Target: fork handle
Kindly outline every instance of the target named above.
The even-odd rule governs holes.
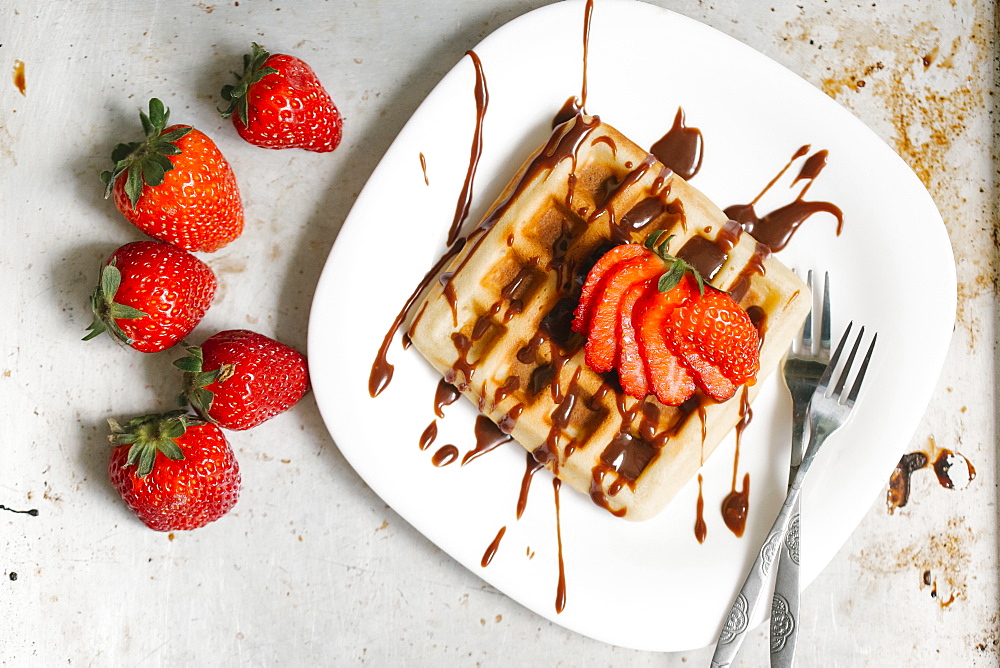
[[[749,629],[749,624],[761,600],[766,593],[771,571],[776,561],[797,501],[801,491],[801,482],[804,472],[801,468],[795,478],[782,507],[748,574],[740,591],[736,597],[719,637],[711,664],[712,668],[724,668],[732,663]]]
[[[770,621],[770,668],[792,668],[794,661],[795,650],[799,626],[799,605],[800,593],[799,570],[799,525],[801,498],[797,498],[795,502],[786,534],[781,546],[774,594],[772,598]]]

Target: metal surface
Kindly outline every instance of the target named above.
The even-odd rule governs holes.
[[[547,665],[707,666],[713,648],[665,656],[624,650],[581,637],[539,619],[458,566],[388,509],[345,464],[309,397],[289,413],[234,439],[246,486],[230,520],[196,532],[162,536],[139,525],[108,485],[105,419],[170,407],[175,383],[170,355],[128,355],[109,342],[79,342],[89,321],[86,302],[99,262],[119,244],[139,237],[103,197],[99,177],[115,143],[138,135],[137,112],[153,94],[169,103],[175,116],[217,137],[241,178],[249,223],[242,239],[211,259],[221,285],[201,331],[246,325],[302,348],[313,288],[341,222],[376,163],[422,98],[480,38],[542,1],[357,2],[50,2],[6,0],[0,40],[0,219],[4,236],[0,251],[0,402],[0,505],[37,515],[0,511],[0,663],[7,665]],[[915,665],[996,666],[1000,660],[996,430],[997,268],[996,8],[987,0],[759,3],[730,0],[661,0],[657,3],[712,25],[787,66],[856,114],[906,160],[927,186],[943,215],[956,254],[960,291],[956,333],[935,396],[907,452],[954,451],[975,465],[977,476],[966,488],[944,489],[929,466],[915,472],[905,506],[873,498],[869,515],[803,599],[797,664],[806,666]],[[345,116],[345,142],[331,156],[283,151],[267,156],[241,142],[215,112],[219,93],[252,40],[295,53],[311,62]],[[735,665],[763,666],[769,650],[764,624],[750,633]],[[24,94],[14,80],[23,62]],[[912,271],[933,271],[915,258]],[[859,166],[858,179],[878,179]]]

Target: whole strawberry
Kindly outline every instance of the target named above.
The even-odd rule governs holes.
[[[238,501],[241,481],[238,463],[222,431],[217,427],[183,411],[176,411],[161,415],[150,415],[134,418],[124,426],[109,419],[112,432],[110,439],[115,446],[110,457],[109,474],[113,485],[133,512],[150,528],[160,531],[186,530],[198,528],[225,515]]]
[[[193,254],[167,243],[156,241],[140,241],[127,244],[114,251],[103,264],[98,284],[90,298],[94,319],[84,340],[89,340],[106,331],[115,338],[141,352],[157,352],[173,346],[190,333],[202,318],[212,303],[217,287],[216,279],[211,269]]]
[[[185,374],[183,398],[201,415],[228,429],[243,430],[256,426],[292,407],[307,391],[309,384],[306,360],[297,350],[265,336],[248,330],[226,330],[218,333],[206,340],[201,347],[188,347],[189,356],[174,362]]]
[[[169,113],[160,100],[153,98],[149,104],[149,115],[139,112],[146,136],[143,141],[117,145],[112,154],[115,167],[100,174],[106,185],[106,197],[113,195],[116,206],[128,220],[149,236],[175,244],[189,251],[214,252],[241,235],[244,224],[244,212],[237,183],[231,167],[213,141],[197,129],[184,125],[167,126]]]
[[[236,85],[226,85],[220,93],[229,106],[222,112],[223,117],[231,117],[234,126],[241,137],[249,143],[268,149],[299,148],[316,152],[328,152],[334,150],[340,142],[342,133],[342,119],[332,100],[309,65],[296,57],[280,54],[270,54],[259,45],[253,42],[251,54],[244,55],[244,70]]]

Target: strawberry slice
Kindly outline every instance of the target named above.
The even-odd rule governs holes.
[[[594,370],[600,372],[610,371],[616,364],[620,348],[619,337],[617,329],[620,306],[625,292],[633,285],[661,275],[664,268],[662,259],[654,253],[644,251],[641,256],[617,265],[607,277],[601,295],[593,304],[585,351],[586,363]]]
[[[648,303],[648,299],[641,299],[655,289],[655,283],[652,279],[633,285],[627,289],[622,299],[619,314],[619,326],[621,346],[618,364],[618,372],[621,385],[626,394],[640,399],[649,394],[648,373],[647,367],[638,343],[635,322],[640,319]]]
[[[675,310],[670,316],[667,325],[669,334],[674,347],[693,369],[701,362],[688,356],[695,354],[715,369],[717,373],[734,385],[753,384],[759,367],[759,334],[748,315],[728,293],[706,286],[703,296]],[[717,398],[709,388],[704,387],[705,392]]]
[[[674,339],[675,348],[685,364],[690,370],[696,385],[704,392],[718,402],[726,401],[736,393],[736,385],[721,373],[718,367],[714,366],[704,354],[691,342],[681,339]]]
[[[682,303],[690,298],[690,280],[683,280],[676,287],[667,293],[654,292],[649,296],[648,304],[639,321],[638,338],[641,352],[647,364],[649,385],[659,401],[665,405],[678,406],[693,395],[696,389],[694,381],[688,369],[681,360],[670,348],[665,327],[671,313]]]
[[[587,331],[590,320],[590,305],[593,300],[594,295],[601,291],[603,279],[614,266],[642,255],[647,251],[639,244],[623,244],[612,248],[600,258],[590,271],[581,292],[580,299],[574,314],[574,319],[571,326],[573,331],[580,332]]]

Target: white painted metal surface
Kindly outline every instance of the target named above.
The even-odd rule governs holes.
[[[191,123],[215,138],[238,172],[247,213],[247,230],[237,243],[207,258],[220,279],[220,295],[193,339],[223,328],[250,327],[304,349],[308,309],[322,263],[355,196],[404,121],[444,73],[488,32],[542,2],[407,2],[44,3],[6,0],[0,39],[0,199],[0,313],[0,505],[39,512],[37,516],[0,511],[0,662],[6,665],[350,664],[393,665],[705,665],[712,649],[666,656],[622,650],[570,633],[526,611],[456,564],[385,507],[341,458],[310,399],[255,431],[230,435],[244,471],[244,495],[232,515],[202,530],[170,536],[149,531],[133,518],[106,481],[106,420],[169,407],[176,380],[171,354],[144,356],[103,341],[79,342],[89,318],[86,300],[100,262],[115,246],[140,237],[103,198],[99,176],[115,143],[138,136],[137,111],[155,94],[172,107],[174,120]],[[998,235],[996,180],[996,33],[994,4],[984,1],[766,4],[661,0],[660,4],[719,28],[788,66],[851,110],[895,148],[925,182],[944,216],[958,262],[959,311],[952,351],[929,410],[909,449],[946,448],[966,455],[979,474],[966,490],[944,490],[928,469],[914,473],[911,501],[891,515],[880,497],[841,553],[804,595],[801,665],[997,665],[1000,660],[995,368]],[[218,92],[252,40],[301,56],[314,66],[346,118],[344,144],[334,153],[266,152],[243,143],[215,112]],[[759,628],[743,649],[742,666],[766,662],[766,632]],[[24,63],[24,95],[12,80],[17,61]],[[914,258],[913,271],[934,271]]]

